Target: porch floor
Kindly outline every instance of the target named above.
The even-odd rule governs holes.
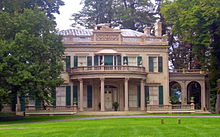
[[[193,111],[193,110],[191,111],[108,111],[104,112],[96,111],[92,111],[76,112],[33,112],[25,113],[26,116],[30,116],[47,115],[51,116],[56,115],[87,115],[102,116],[109,115],[107,116],[111,115],[116,116],[118,115],[118,116],[122,115],[120,116],[127,115],[137,115],[154,114],[210,114],[210,112],[208,111],[197,110]]]

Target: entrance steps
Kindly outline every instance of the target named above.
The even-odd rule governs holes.
[[[145,111],[107,111],[103,112],[97,111],[86,111],[82,112],[78,112],[74,115],[140,115],[147,114],[147,112]]]

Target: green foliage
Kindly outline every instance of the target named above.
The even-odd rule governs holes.
[[[22,13],[17,12],[11,13],[4,11],[0,11],[0,47],[1,45],[0,54],[0,80],[1,84],[0,89],[1,94],[0,97],[3,101],[2,100],[0,104],[3,103],[10,102],[14,95],[23,96],[27,98],[34,99],[37,97],[41,101],[50,103],[52,99],[51,98],[52,91],[64,81],[59,77],[63,68],[62,59],[64,49],[63,45],[61,41],[62,37],[56,34],[55,26],[54,22],[47,17],[44,12],[40,11],[39,9],[35,8],[34,10],[24,9]]]
[[[88,28],[93,28],[96,24],[105,23],[109,23],[113,26],[119,26],[122,28],[127,28],[135,30],[143,31],[143,28],[147,25],[151,26],[153,22],[154,23],[156,18],[152,15],[154,15],[153,10],[153,5],[150,1],[150,0],[115,0],[82,0],[83,8],[79,13],[73,14],[73,19],[74,21],[73,26],[77,26],[78,24],[84,26]]]
[[[55,17],[51,14],[54,13],[58,13],[59,15],[59,7],[65,4],[64,3],[62,0],[1,0],[0,3],[0,10],[4,9],[3,10],[9,13],[20,12],[20,13],[24,11],[25,8],[30,9],[38,8],[39,9],[46,12],[46,14],[49,18],[53,18]]]
[[[192,43],[192,51],[201,64],[202,69],[206,70],[208,69],[210,73],[209,80],[211,88],[215,89],[217,86],[217,80],[220,76],[220,36],[220,2],[217,0],[176,0],[172,2],[167,0],[163,5],[162,3],[161,12],[165,19],[166,23],[172,26],[172,31],[173,35],[177,35],[180,40],[183,41]],[[214,89],[215,95],[218,92]]]

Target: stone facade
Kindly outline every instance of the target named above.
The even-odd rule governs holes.
[[[77,110],[80,111],[113,111],[115,102],[119,103],[118,110],[123,111],[127,111],[138,110],[142,111],[147,110],[169,110],[176,109],[177,107],[170,104],[170,99],[169,83],[173,81],[178,82],[181,86],[182,98],[190,98],[187,91],[187,86],[191,81],[195,81],[199,83],[201,87],[201,93],[200,97],[201,109],[205,109],[209,108],[209,94],[205,86],[205,74],[198,71],[194,73],[190,71],[177,71],[169,72],[168,61],[168,50],[169,48],[166,35],[162,36],[161,23],[155,23],[155,36],[150,35],[150,28],[146,27],[143,33],[127,29],[111,29],[108,24],[100,24],[96,26],[94,30],[88,29],[74,29],[62,31],[60,33],[63,37],[63,42],[66,48],[65,52],[66,60],[64,68],[65,71],[60,75],[64,78],[65,82],[62,86],[57,88],[56,93],[56,107],[50,108],[54,111],[60,111],[60,109],[67,111]],[[190,110],[195,108],[189,104],[184,99],[178,107],[177,108]]]

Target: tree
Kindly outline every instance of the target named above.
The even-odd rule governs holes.
[[[3,10],[7,12],[12,13],[16,11],[17,12],[23,12],[23,11],[25,8],[30,9],[38,8],[42,11],[45,11],[47,16],[52,19],[53,18],[54,20],[54,17],[52,13],[58,13],[59,15],[59,7],[64,5],[64,2],[61,0],[1,0],[0,3],[0,10]]]
[[[83,9],[78,13],[72,15],[74,22],[72,26],[77,26],[78,24],[82,26],[84,26],[88,28],[93,28],[96,24],[105,23],[109,23],[113,26],[119,26],[122,28],[126,28],[136,30],[143,31],[143,28],[147,26],[145,25],[151,26],[153,22],[154,23],[156,19],[154,16],[153,8],[153,4],[148,0],[95,0],[83,0],[81,4],[84,4]]]
[[[24,9],[22,13],[16,11],[12,13],[4,11],[0,11],[0,63],[0,93],[2,93],[0,96],[0,104],[5,103],[10,103],[15,96],[23,97],[31,99],[37,99],[43,102],[51,103],[52,99],[51,97],[56,87],[60,85],[63,81],[60,77],[61,72],[63,69],[62,59],[63,60],[64,47],[62,43],[62,37],[58,35],[55,29],[54,21],[49,19],[46,14],[37,8],[32,9]]]
[[[195,56],[199,61],[203,70],[207,70],[208,69],[210,73],[209,78],[210,85],[216,97],[216,95],[217,80],[220,76],[220,36],[220,2],[217,0],[176,0],[172,2],[167,0],[161,7],[161,12],[166,21],[166,23],[172,26],[172,33],[177,36],[182,41],[192,43],[192,51],[195,55]],[[220,93],[217,95],[220,96]]]

